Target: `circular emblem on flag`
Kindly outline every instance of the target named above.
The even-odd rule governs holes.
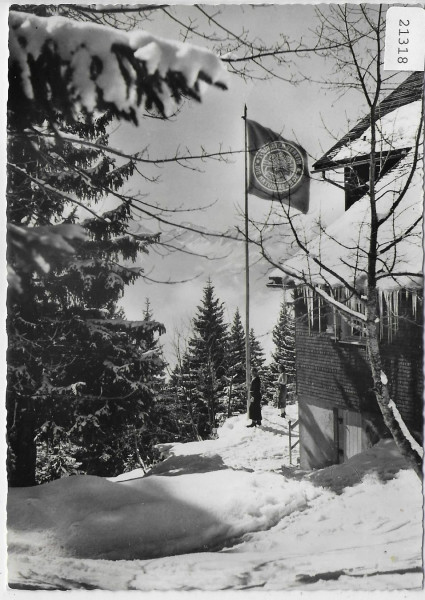
[[[294,145],[285,141],[279,140],[262,145],[254,156],[253,163],[253,174],[258,183],[270,193],[286,194],[289,190],[294,190],[302,180],[304,172],[304,159],[299,149]]]

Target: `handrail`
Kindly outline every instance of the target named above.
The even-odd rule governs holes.
[[[298,438],[293,445],[292,442],[292,432],[299,424],[299,419],[297,419],[293,424],[291,420],[288,421],[289,427],[289,462],[292,467],[292,451],[299,443],[299,435]]]

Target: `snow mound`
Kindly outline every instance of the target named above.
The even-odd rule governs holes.
[[[248,429],[245,415],[229,419],[219,431],[219,439],[185,444],[164,444],[159,448],[170,457],[151,470],[148,476],[141,477],[140,470],[111,479],[89,476],[70,477],[32,488],[12,489],[9,495],[9,551],[32,554],[43,552],[65,557],[122,559],[149,558],[202,550],[222,545],[249,532],[268,529],[292,511],[303,509],[319,492],[314,484],[307,482],[294,482],[274,472],[280,469],[287,450],[287,421],[278,417],[276,409],[263,407],[264,425],[262,429]],[[296,418],[298,409],[292,405],[288,410]]]
[[[291,512],[305,508],[311,499],[320,494],[319,489],[309,482],[294,482],[273,473],[251,473],[226,469],[208,473],[187,474],[176,477],[152,476],[121,483],[114,483],[98,477],[88,476],[69,477],[33,488],[11,490],[9,497],[9,550],[33,554],[43,552],[63,557],[125,559],[148,558],[206,550],[250,532],[268,529]]]
[[[347,462],[306,474],[288,463],[288,422],[280,417],[277,409],[266,406],[263,410],[263,428],[248,429],[245,415],[231,418],[219,429],[218,439],[186,444],[165,444],[160,447],[167,458],[144,476],[137,470],[114,479],[86,476],[75,476],[31,488],[11,488],[8,498],[9,583],[12,587],[31,589],[89,589],[162,591],[219,590],[363,589],[374,590],[419,589],[422,584],[422,495],[420,481],[398,452],[393,442],[387,439]],[[290,420],[297,420],[297,406],[288,406]]]
[[[336,496],[329,492],[317,496],[302,514],[292,513],[288,518],[281,521],[265,535],[254,533],[241,544],[227,551],[233,553],[257,553],[262,556],[266,566],[257,581],[265,580],[267,589],[281,590],[283,577],[289,587],[316,589],[383,589],[422,587],[422,542],[421,537],[422,499],[419,480],[412,470],[400,472],[386,483],[381,482],[376,469],[375,474],[367,474],[361,483],[345,489],[344,493]]]
[[[206,470],[209,460],[213,471],[220,463],[224,467],[258,472],[265,471],[281,472],[282,465],[289,464],[289,422],[295,423],[298,418],[298,405],[288,405],[287,410],[288,419],[280,418],[280,411],[273,407],[267,405],[262,407],[263,423],[261,428],[246,428],[249,423],[245,415],[235,416],[226,420],[218,430],[218,439],[180,444],[158,444],[158,448],[166,460],[153,468],[152,473],[159,474],[183,467],[185,461],[189,464],[188,456],[196,456],[197,465],[201,459]],[[296,466],[299,455],[299,445],[292,450],[292,464]],[[298,440],[298,428],[293,433],[292,445]]]
[[[318,485],[329,488],[340,494],[344,488],[360,483],[366,475],[374,477],[383,482],[393,479],[400,470],[404,470],[410,468],[403,456],[399,452],[393,439],[384,439],[371,448],[364,452],[356,455],[351,458],[345,463],[338,465],[334,465],[320,470],[308,475],[308,479]]]

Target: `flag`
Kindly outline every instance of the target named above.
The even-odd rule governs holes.
[[[307,155],[304,149],[296,143],[286,140],[271,130],[260,125],[256,122],[247,119],[247,130],[248,134],[247,145],[249,160],[249,175],[248,192],[262,198],[269,200],[278,200],[304,213],[308,213],[310,179],[308,170]]]

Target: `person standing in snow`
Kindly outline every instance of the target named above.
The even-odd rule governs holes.
[[[256,368],[252,368],[252,374],[253,378],[252,379],[250,388],[251,400],[249,407],[248,415],[252,422],[246,427],[254,427],[257,425],[261,426],[262,417],[261,410],[261,401],[262,397],[261,390],[261,381],[258,374],[258,370]]]
[[[286,413],[287,391],[287,376],[284,365],[280,365],[279,369],[280,373],[277,382],[278,407],[281,411],[281,417],[286,418]]]

